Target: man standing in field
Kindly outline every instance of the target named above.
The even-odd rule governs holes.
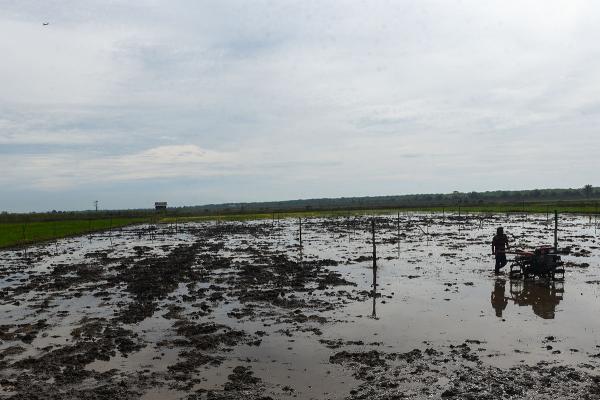
[[[509,248],[508,237],[505,235],[502,227],[497,227],[497,234],[493,237],[492,244],[492,254],[495,255],[495,275],[499,274],[500,269],[504,267],[507,263],[506,252]]]

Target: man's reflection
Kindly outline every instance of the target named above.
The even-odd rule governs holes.
[[[541,280],[510,280],[510,292],[508,298],[505,294],[506,288],[506,279],[496,279],[494,283],[494,288],[491,294],[491,304],[495,311],[497,317],[502,317],[503,312],[508,304],[508,300],[512,300],[514,304],[521,306],[531,306],[534,313],[540,317],[546,319],[554,319],[557,306],[563,298],[564,291],[562,282],[547,281]]]
[[[494,285],[494,289],[491,294],[491,304],[495,311],[497,317],[502,317],[503,310],[505,310],[508,303],[508,299],[505,295],[505,290],[506,280],[502,279],[496,279]]]

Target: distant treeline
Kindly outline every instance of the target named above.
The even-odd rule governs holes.
[[[345,210],[409,208],[456,207],[461,206],[468,207],[499,204],[510,204],[572,202],[577,201],[588,204],[600,199],[600,188],[586,185],[582,188],[572,189],[543,189],[508,191],[460,192],[433,194],[419,194],[388,196],[327,198],[280,201],[241,203],[211,204],[198,206],[172,207],[164,211],[156,211],[152,209],[85,211],[53,211],[41,213],[16,214],[4,212],[0,213],[0,222],[29,221],[46,221],[72,219],[103,219],[112,217],[143,218],[151,218],[157,216],[185,216],[227,214],[241,214],[302,211]]]
[[[472,206],[487,204],[534,202],[579,201],[588,201],[600,198],[600,188],[587,185],[582,188],[576,189],[542,189],[511,191],[461,192],[433,194],[419,194],[386,196],[327,198],[268,202],[213,204],[179,208],[183,214],[239,213],[329,210],[378,209],[385,208],[454,207],[459,205]]]

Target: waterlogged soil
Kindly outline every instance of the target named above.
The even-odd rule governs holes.
[[[565,281],[511,280],[506,273],[495,277],[489,243],[497,226],[504,226],[514,248],[524,248],[553,242],[553,223],[544,215],[483,215],[403,214],[375,217],[377,268],[373,270],[372,216],[303,219],[301,244],[298,219],[239,222],[213,222],[133,227],[21,249],[0,251],[0,398],[9,399],[403,399],[449,398],[454,399],[600,399],[600,245],[597,221],[588,217],[560,216],[559,241],[566,267]]]

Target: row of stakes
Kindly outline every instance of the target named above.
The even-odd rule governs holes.
[[[144,230],[137,231],[140,239],[142,235],[149,235],[153,240],[158,229],[156,223],[154,225]],[[298,218],[299,228],[299,245],[302,249],[303,244],[302,233],[302,218]],[[400,212],[397,215],[397,235],[398,247],[400,244],[400,235],[401,231],[400,224]],[[429,240],[429,222],[424,230],[420,225],[416,225]],[[375,231],[375,221],[374,217],[371,221],[371,229],[374,239]],[[174,231],[176,235],[179,231],[179,228],[177,218],[174,225]],[[93,234],[91,227],[91,220],[89,221],[89,238],[90,242]],[[112,244],[112,219],[111,221],[111,225],[109,229],[109,237]],[[557,213],[555,210],[555,235],[556,237],[557,223]],[[25,236],[26,224],[23,227],[23,242],[25,243]],[[481,228],[484,220],[481,216],[479,224]],[[27,257],[27,246],[25,245],[25,257]],[[412,223],[408,214],[408,224]],[[375,242],[373,238],[374,253],[375,251]],[[275,221],[275,214],[273,214],[273,224]],[[173,225],[169,231],[173,232]],[[353,223],[353,231],[355,231],[355,226]],[[57,247],[59,242],[55,242]],[[279,220],[279,216],[277,216],[277,221]],[[376,268],[375,263],[373,268]],[[55,236],[56,234],[56,227],[55,229]],[[590,223],[591,221],[591,215],[590,217]],[[374,258],[374,264],[376,261]]]

